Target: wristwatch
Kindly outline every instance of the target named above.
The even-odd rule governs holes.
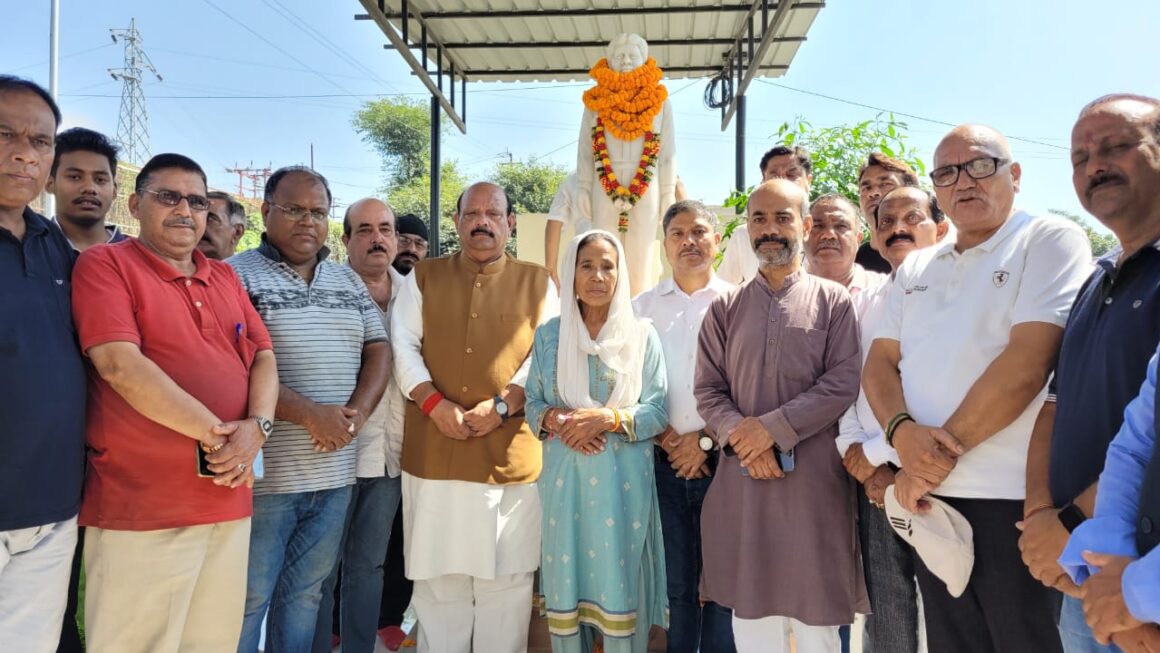
[[[715,447],[715,442],[702,428],[699,433],[698,445],[702,451],[707,452],[712,451]]]
[[[494,397],[494,406],[497,413],[501,418],[501,422],[505,422],[509,416],[509,405],[498,395]]]
[[[256,415],[252,417],[257,423],[266,440],[272,435],[273,429],[273,422],[267,418]]]
[[[1069,533],[1074,531],[1078,526],[1086,520],[1086,517],[1080,509],[1074,503],[1070,503],[1060,509],[1057,517],[1061,523]]]

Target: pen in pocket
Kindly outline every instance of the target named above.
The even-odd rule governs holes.
[[[236,323],[235,328],[235,335],[236,343],[240,344],[241,339],[243,330],[243,323]]]

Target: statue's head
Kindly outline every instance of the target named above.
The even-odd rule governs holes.
[[[623,73],[629,72],[641,66],[648,60],[648,44],[643,38],[636,34],[623,33],[614,38],[609,44],[606,55],[609,67],[618,72]]]

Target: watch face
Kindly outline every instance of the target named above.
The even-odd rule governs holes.
[[[699,444],[700,448],[704,451],[708,451],[712,450],[713,446],[713,441],[710,437],[706,436],[701,436],[699,440]]]
[[[505,401],[500,400],[495,403],[495,409],[497,413],[504,417],[508,417],[508,407]]]

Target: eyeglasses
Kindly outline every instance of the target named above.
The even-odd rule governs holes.
[[[987,178],[994,175],[1000,167],[1007,164],[1009,160],[996,157],[982,157],[960,164],[953,164],[937,168],[930,173],[930,177],[934,186],[939,187],[946,187],[954,185],[958,181],[960,171],[965,171],[970,178],[977,180]]]
[[[912,212],[902,218],[902,222],[909,226],[913,227],[923,223],[929,219],[926,215],[918,212]],[[897,225],[899,221],[891,217],[878,218],[877,225],[878,231],[886,231],[891,230]]]
[[[287,207],[272,203],[270,204],[279,209],[293,220],[298,221],[308,216],[314,223],[324,224],[328,222],[329,218],[329,212],[321,210],[314,210],[296,206],[292,207]]]
[[[425,249],[428,245],[427,241],[417,237],[403,235],[398,237],[398,245],[401,247],[414,247],[418,249]]]
[[[174,207],[178,206],[182,200],[186,200],[191,210],[198,211],[208,211],[210,207],[210,202],[208,198],[204,196],[191,194],[189,195],[183,195],[175,191],[165,189],[157,191],[142,188],[141,193],[148,193],[154,196],[158,202],[165,206]]]

